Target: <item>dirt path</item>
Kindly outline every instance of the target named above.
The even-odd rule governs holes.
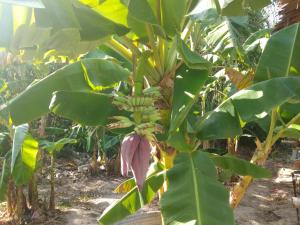
[[[288,168],[288,164],[274,163],[269,162],[268,167],[272,170],[274,175],[272,179],[268,179],[256,180],[252,185],[240,205],[235,211],[235,216],[237,225],[296,225],[296,211],[291,202],[292,192],[291,174],[292,170]],[[65,200],[69,200],[69,207],[67,207],[68,203],[64,202],[64,198],[60,197],[60,206],[64,214],[66,224],[72,225],[83,224],[92,225],[97,224],[96,219],[110,203],[122,196],[112,193],[112,190],[121,182],[120,178],[104,178],[82,180],[78,183],[62,185],[64,186],[57,190],[67,190],[67,192],[62,192],[58,193],[58,196],[66,196]],[[71,192],[73,197],[69,197]]]

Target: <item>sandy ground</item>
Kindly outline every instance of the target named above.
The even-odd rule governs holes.
[[[296,211],[292,204],[291,199],[293,195],[293,189],[291,175],[292,170],[288,168],[288,164],[283,165],[279,164],[272,164],[272,168],[275,173],[274,178],[266,180],[265,179],[259,180],[254,181],[254,182],[249,189],[245,197],[239,206],[235,211],[235,217],[238,225],[297,225],[297,220]]]

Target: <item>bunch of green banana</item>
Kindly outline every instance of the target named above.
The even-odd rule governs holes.
[[[150,87],[143,90],[143,95],[146,97],[150,97],[156,100],[161,98],[160,88],[158,87]]]
[[[159,124],[151,122],[147,122],[149,123],[144,123],[137,125],[134,129],[135,133],[136,133],[142,136],[145,136],[148,140],[153,141],[154,137],[153,133],[160,133],[162,132],[162,128]]]
[[[149,138],[149,140],[154,138],[153,133],[161,132],[161,127],[156,122],[161,119],[160,113],[155,107],[155,102],[161,98],[160,89],[157,87],[151,87],[143,90],[143,96],[125,96],[124,94],[117,92],[113,98],[113,102],[119,109],[127,111],[132,113],[129,119],[123,116],[116,116],[111,118],[118,121],[111,124],[107,127],[111,129],[118,128],[126,128],[134,126],[134,132],[140,135],[145,136]],[[134,113],[140,113],[141,117],[141,122],[140,120],[138,124],[130,119],[131,118],[134,118]]]
[[[109,130],[110,129],[123,128],[127,128],[132,126],[135,125],[135,122],[131,120],[127,117],[121,116],[115,116],[110,118],[113,120],[117,120],[117,122],[111,123],[108,125]]]

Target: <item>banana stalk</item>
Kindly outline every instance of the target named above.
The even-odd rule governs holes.
[[[269,132],[265,142],[261,145],[259,141],[257,139],[257,148],[251,160],[251,163],[261,165],[263,165],[266,161],[271,151],[273,142],[273,138],[274,130],[276,126],[277,116],[277,109],[273,109],[272,111],[271,118],[271,122]],[[248,188],[252,182],[253,178],[249,176],[246,176],[242,177],[241,181],[234,186],[230,194],[230,204],[232,208],[236,208],[239,204],[243,198]]]

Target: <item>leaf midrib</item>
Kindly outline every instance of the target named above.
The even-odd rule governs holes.
[[[291,52],[288,58],[288,63],[287,68],[286,75],[287,77],[290,69],[290,67],[291,63],[293,54],[295,49],[294,50],[296,41],[298,34],[299,26],[298,24],[295,32],[295,34],[294,39],[293,39]]]
[[[197,178],[195,170],[195,166],[191,156],[191,154],[189,154],[189,158],[191,163],[192,174],[193,186],[195,190],[194,189],[196,204],[197,221],[197,225],[201,220],[200,210],[199,199],[200,201],[199,197],[198,188]]]

